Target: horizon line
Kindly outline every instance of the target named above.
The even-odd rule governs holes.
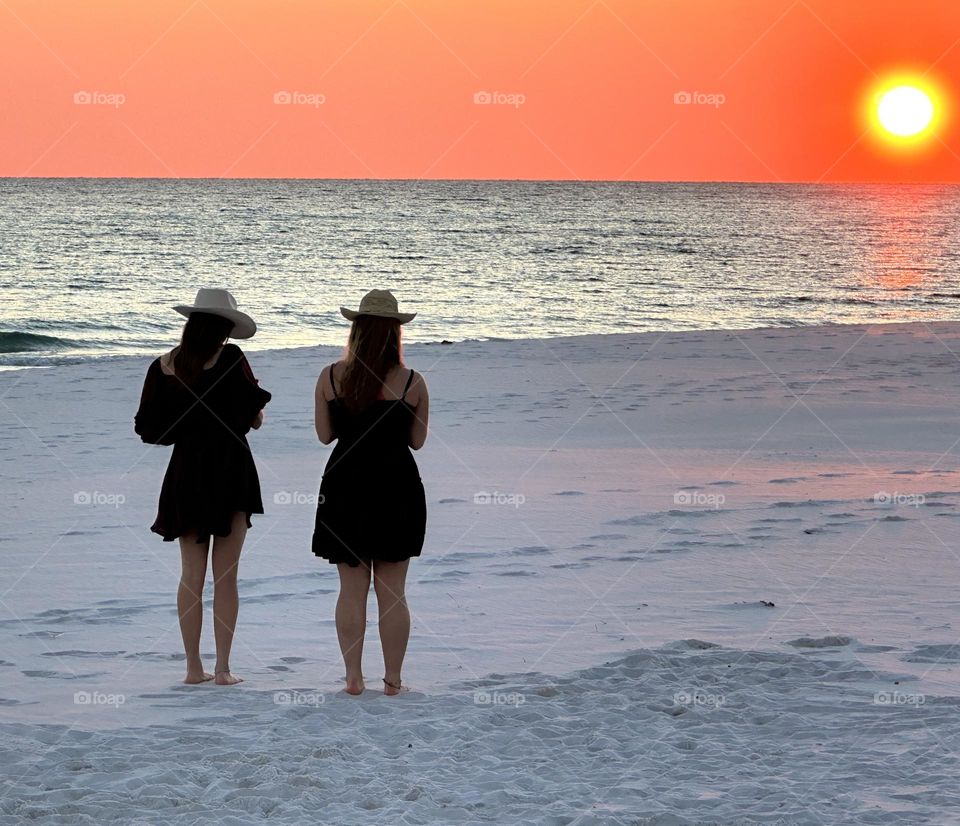
[[[921,181],[917,180],[844,180],[828,181],[806,180],[777,180],[757,179],[749,180],[727,179],[591,179],[565,178],[444,178],[398,177],[386,178],[362,177],[248,176],[155,176],[27,175],[0,175],[0,181],[70,181],[74,180],[97,181],[269,181],[362,182],[388,183],[393,182],[450,183],[534,183],[603,184],[705,184],[712,185],[829,186],[841,185],[888,186],[960,186],[960,180]]]

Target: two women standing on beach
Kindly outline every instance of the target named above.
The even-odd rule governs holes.
[[[422,446],[427,436],[428,396],[425,380],[403,364],[400,327],[416,314],[400,313],[392,293],[376,289],[365,295],[357,311],[340,308],[343,315],[353,322],[344,358],[323,369],[316,385],[316,434],[323,444],[338,440],[323,474],[312,545],[315,554],[338,566],[341,588],[336,610],[337,632],[346,669],[346,691],[358,695],[364,690],[361,658],[371,577],[377,593],[387,695],[402,691],[401,671],[411,623],[404,593],[409,558],[420,555],[425,532],[426,510],[423,486],[411,450]],[[179,346],[150,364],[134,426],[144,442],[175,446],[161,489],[158,516],[151,529],[167,541],[180,540],[182,569],[177,608],[187,660],[187,684],[213,680],[224,686],[242,681],[230,672],[229,657],[238,611],[237,566],[251,514],[263,512],[259,480],[245,434],[261,425],[271,394],[260,388],[240,348],[226,338],[250,338],[257,330],[252,318],[238,310],[233,296],[225,290],[201,289],[194,304],[173,308],[188,317]],[[214,614],[217,663],[212,675],[203,670],[200,655],[202,598],[208,555],[212,558],[214,578]]]

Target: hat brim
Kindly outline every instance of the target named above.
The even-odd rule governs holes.
[[[404,324],[414,319],[417,313],[408,313],[372,312],[363,313],[344,307],[340,307],[341,314],[347,319],[352,321],[361,316],[374,316],[394,319]]]
[[[233,322],[234,326],[230,334],[230,338],[245,339],[253,337],[258,329],[254,320],[248,315],[238,310],[214,308],[190,305],[177,305],[172,308],[182,315],[188,317],[194,312],[201,312],[225,318]]]

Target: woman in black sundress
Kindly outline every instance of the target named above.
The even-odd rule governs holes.
[[[250,338],[257,331],[253,319],[236,309],[236,301],[227,290],[200,289],[195,304],[173,308],[188,317],[179,346],[150,363],[134,428],[146,443],[175,446],[161,488],[157,519],[150,529],[168,542],[179,538],[182,566],[177,602],[187,666],[186,684],[214,681],[223,686],[243,681],[230,673],[229,657],[238,613],[237,566],[251,514],[263,512],[258,474],[245,436],[251,428],[260,428],[263,408],[272,396],[260,388],[241,349],[226,341],[227,337]],[[203,670],[200,654],[202,598],[211,537],[214,584],[214,626],[217,660],[213,676]]]
[[[380,635],[385,663],[385,694],[394,695],[401,692],[401,670],[409,636],[410,619],[405,597],[405,581],[410,558],[421,555],[426,523],[425,495],[419,471],[410,449],[420,449],[426,440],[429,399],[425,379],[402,363],[401,325],[411,320],[416,313],[399,313],[396,300],[389,291],[373,290],[363,297],[358,311],[341,308],[343,315],[353,322],[344,359],[324,368],[317,382],[315,424],[319,440],[325,444],[338,440],[323,473],[312,545],[315,554],[338,566],[341,586],[335,613],[338,637],[346,669],[346,692],[359,695],[364,689],[361,660],[366,621],[366,604],[372,575],[378,603]]]

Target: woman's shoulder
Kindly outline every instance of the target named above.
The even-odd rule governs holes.
[[[426,382],[423,374],[418,371],[414,368],[404,364],[403,368],[409,375],[408,379],[411,387],[417,384],[424,385],[425,387]]]
[[[321,394],[326,401],[332,401],[336,398],[331,386],[334,381],[339,381],[342,377],[340,373],[334,369],[342,363],[339,361],[323,365],[318,376],[317,383],[317,392]]]
[[[320,376],[321,379],[325,378],[329,381],[331,377],[338,382],[342,380],[346,366],[344,359],[339,359],[324,366],[321,371]]]
[[[251,369],[249,363],[243,350],[237,345],[232,342],[226,342],[216,356],[216,361],[214,367],[217,367],[229,370],[240,365],[244,371]]]
[[[151,362],[150,370],[165,375],[170,376],[174,376],[174,359],[178,349],[179,348],[175,347],[159,356]]]

